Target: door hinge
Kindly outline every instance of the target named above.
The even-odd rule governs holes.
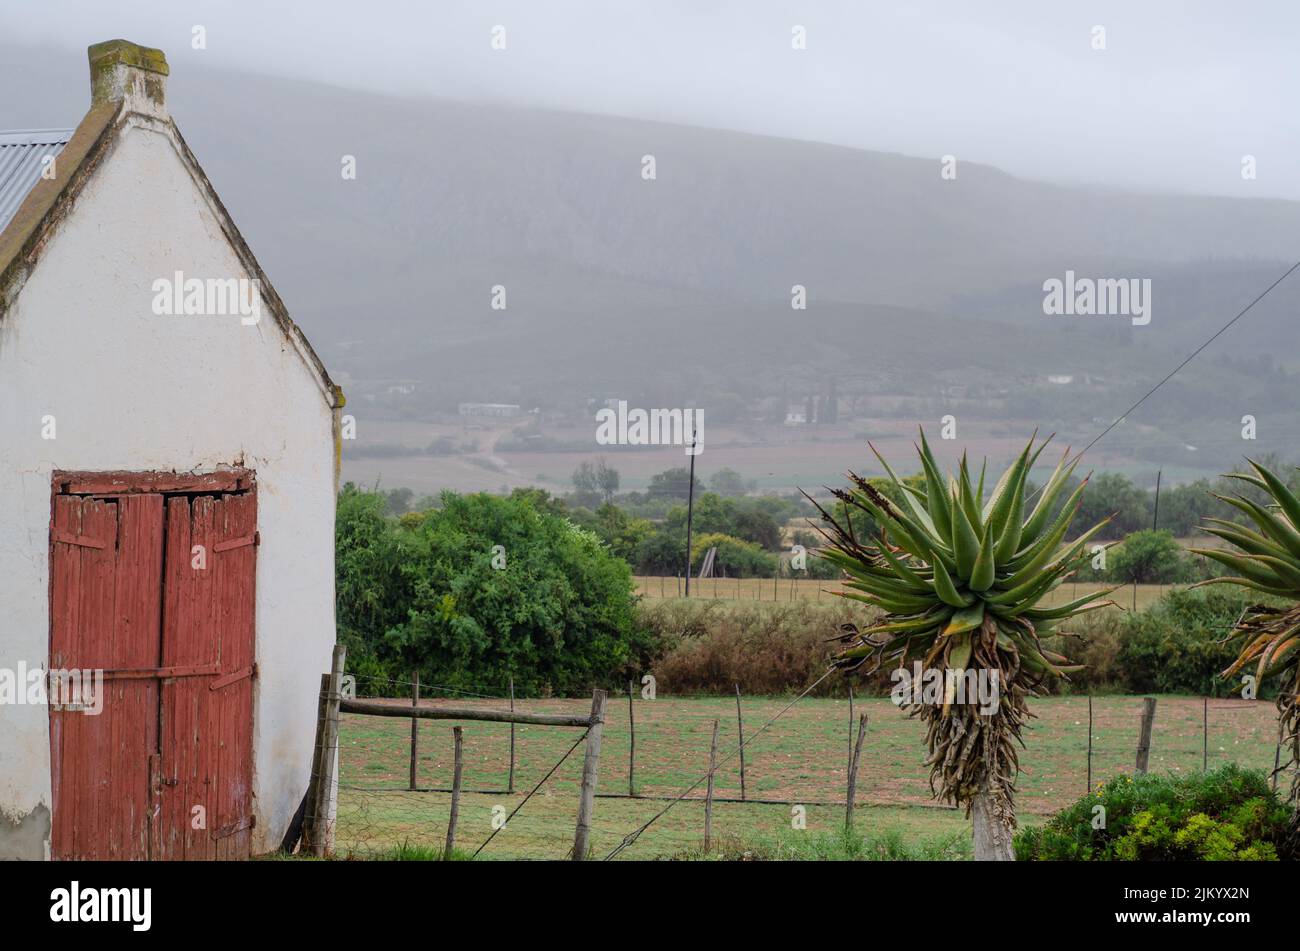
[[[219,542],[213,545],[213,552],[220,553],[244,547],[260,545],[260,533],[256,531],[248,535]]]
[[[256,677],[257,670],[256,663],[241,669],[216,678],[209,686],[209,691],[216,691],[246,678]]]
[[[76,535],[72,533],[60,530],[53,530],[52,535],[55,542],[92,549],[103,550],[109,547],[106,541],[82,535]]]
[[[256,822],[255,816],[244,816],[237,820],[211,832],[210,836],[212,840],[219,840],[230,836],[242,831],[255,828]]]

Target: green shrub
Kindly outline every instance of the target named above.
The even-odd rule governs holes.
[[[1049,685],[1052,693],[1177,693],[1218,696],[1233,696],[1240,687],[1240,681],[1223,681],[1218,675],[1234,661],[1236,652],[1222,642],[1246,605],[1258,599],[1251,594],[1226,585],[1200,589],[1173,589],[1143,611],[1132,612],[1110,609],[1073,619],[1067,628],[1074,636],[1067,643],[1059,634],[1044,640],[1049,649],[1067,653],[1085,668],[1070,675],[1069,682]],[[1265,693],[1271,694],[1276,686],[1270,682]]]
[[[388,694],[406,689],[368,680],[371,676],[405,682],[416,668],[424,682],[502,694],[512,674],[520,695],[587,693],[594,684],[613,686],[644,666],[652,650],[648,634],[635,623],[634,590],[629,568],[595,534],[583,530],[526,493],[508,497],[443,493],[438,509],[388,518],[386,497],[347,486],[339,498],[336,532],[337,614],[340,640],[349,648],[349,671],[358,675],[358,692]]]
[[[763,550],[759,545],[721,533],[703,533],[692,538],[692,572],[698,574],[708,548],[717,548],[713,569],[714,575],[718,576],[747,578],[752,577],[771,578],[779,565],[777,557]]]
[[[1129,534],[1120,544],[1107,551],[1107,575],[1111,581],[1123,584],[1141,583],[1148,584],[1169,584],[1191,581],[1196,573],[1190,557],[1186,554],[1171,532],[1166,530],[1143,530]]]
[[[1285,844],[1291,809],[1273,793],[1266,773],[1229,764],[1205,774],[1117,777],[1052,817],[1044,826],[1022,829],[1015,837],[1016,856],[1022,860],[1146,861],[1159,860],[1256,861],[1295,857],[1287,852]]]
[[[1240,682],[1224,680],[1218,675],[1235,660],[1236,651],[1223,641],[1247,605],[1258,598],[1224,585],[1205,589],[1173,590],[1144,612],[1128,615],[1119,630],[1120,648],[1116,665],[1125,673],[1125,689],[1134,693],[1188,693],[1213,696],[1228,696],[1239,690]]]

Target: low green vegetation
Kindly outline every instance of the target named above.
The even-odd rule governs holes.
[[[1219,697],[1240,695],[1242,684],[1237,680],[1225,680],[1221,675],[1236,659],[1236,651],[1226,638],[1253,598],[1226,585],[1207,589],[1173,590],[1146,611],[1124,615],[1119,626],[1119,647],[1114,666],[1123,689],[1132,693],[1186,693]],[[1257,685],[1271,695],[1275,690],[1277,678],[1273,677]]]
[[[418,670],[423,681],[478,691],[504,693],[511,677],[522,696],[585,693],[596,683],[643,669],[651,653],[651,641],[635,617],[632,579],[627,564],[610,553],[596,536],[525,497],[443,494],[439,507],[394,518],[386,514],[384,497],[348,486],[340,496],[337,517],[337,611],[340,641],[349,648],[348,670],[357,676],[359,692],[383,695],[405,694],[412,672]]]
[[[674,860],[736,861],[945,861],[972,859],[971,839],[963,830],[934,835],[916,835],[899,828],[885,828],[863,833],[848,829],[821,832],[791,831],[769,836],[747,837],[728,837],[706,852],[701,848],[689,849],[669,856]]]
[[[1206,773],[1178,776],[1170,775],[1120,776],[1105,783],[1040,826],[1022,829],[1015,838],[1015,851],[1019,860],[1144,861],[1162,860],[1267,861],[1296,857],[1287,851],[1286,836],[1291,810],[1271,788],[1266,772],[1228,764]]]
[[[1216,573],[1208,561],[1188,554],[1169,530],[1141,530],[1130,534],[1107,552],[1104,577],[1117,584],[1171,584],[1196,582],[1212,578]]]

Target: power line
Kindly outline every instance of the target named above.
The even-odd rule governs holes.
[[[1076,464],[1085,453],[1116,427],[1126,420],[1128,416],[1232,326],[1281,283],[1300,267],[1299,260],[1275,280],[1230,320],[1190,354],[1177,366],[1096,436],[1081,450],[1075,454],[1070,464]],[[1045,483],[1025,498],[1027,502],[1037,497],[1045,487]]]
[[[1084,447],[1074,458],[1075,463],[1101,439],[1117,426],[1161,387],[1171,379],[1219,337],[1231,327],[1282,282],[1300,267],[1300,261],[1297,261],[1222,327],[1189,355],[1178,365]]]

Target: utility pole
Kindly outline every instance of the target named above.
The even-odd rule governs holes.
[[[690,595],[691,565],[691,553],[693,518],[693,494],[697,431],[693,429],[690,457],[688,485],[688,516],[686,542],[685,595],[688,599]]]
[[[1158,529],[1158,520],[1159,500],[1162,470],[1158,470],[1154,502],[1153,530]]]

